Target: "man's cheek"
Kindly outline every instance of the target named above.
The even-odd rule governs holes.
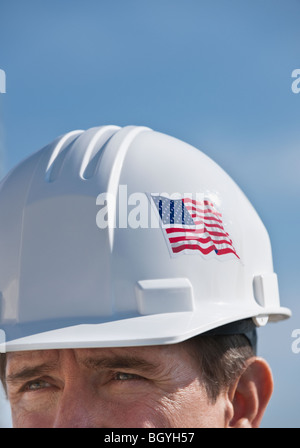
[[[52,416],[50,412],[45,413],[45,412],[28,411],[21,408],[16,409],[12,408],[12,422],[14,428],[49,428],[53,427],[54,416]]]
[[[172,407],[166,404],[163,399],[155,400],[155,397],[148,397],[142,401],[138,400],[130,406],[125,406],[116,413],[116,426],[123,427],[152,428],[170,427],[172,423]]]

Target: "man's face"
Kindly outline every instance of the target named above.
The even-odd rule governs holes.
[[[221,395],[215,404],[210,403],[205,390],[199,367],[183,344],[165,346],[121,348],[76,349],[35,351],[9,353],[7,357],[7,380],[8,396],[11,404],[14,427],[103,427],[107,428],[136,427],[159,428],[166,427],[223,427],[226,423],[226,398]]]

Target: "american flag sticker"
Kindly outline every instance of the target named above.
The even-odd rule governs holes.
[[[210,199],[195,200],[190,197],[185,196],[179,199],[172,199],[164,195],[152,194],[150,196],[158,216],[171,256],[176,256],[180,254],[188,254],[195,253],[202,254],[205,258],[213,256],[221,258],[228,254],[233,256],[239,258],[232,241],[228,233],[224,228],[221,214]]]

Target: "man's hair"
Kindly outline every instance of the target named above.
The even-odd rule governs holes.
[[[208,398],[212,404],[215,403],[219,395],[236,381],[246,367],[247,360],[255,356],[255,350],[246,336],[241,333],[236,335],[202,335],[196,336],[185,342],[190,352],[194,357],[198,363]]]
[[[242,372],[248,359],[255,355],[252,347],[248,339],[243,335],[198,335],[184,342],[186,348],[198,364],[208,397],[211,403],[215,403],[221,392],[234,383]],[[5,375],[6,365],[6,354],[0,354],[0,378],[6,393],[6,385]]]

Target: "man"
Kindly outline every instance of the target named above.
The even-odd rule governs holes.
[[[280,306],[276,275],[273,271],[271,251],[268,235],[255,211],[238,187],[222,169],[200,151],[174,138],[140,127],[105,126],[84,131],[75,131],[61,137],[23,162],[3,180],[0,192],[0,256],[1,326],[5,339],[1,345],[1,377],[10,401],[14,427],[258,427],[272,392],[272,376],[268,363],[256,356],[256,327],[289,317],[291,311]]]
[[[258,427],[272,391],[272,379],[270,370],[264,361],[253,356],[248,359],[239,374],[231,378],[231,382],[223,385],[215,398],[205,381],[203,368],[195,355],[199,349],[194,341],[195,346],[186,343],[150,347],[44,350],[39,351],[8,353],[6,376],[7,389],[12,408],[14,427],[103,427],[107,428],[138,427],[158,428],[233,427]],[[233,366],[237,363],[236,359],[230,363],[230,357],[227,353],[228,362]]]

